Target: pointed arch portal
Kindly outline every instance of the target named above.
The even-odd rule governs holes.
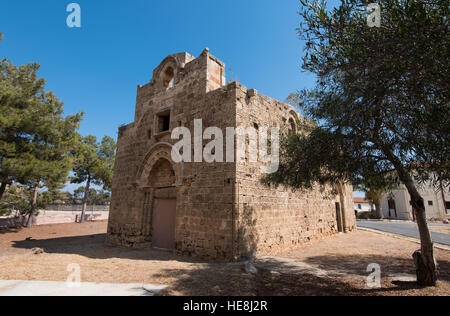
[[[177,206],[177,188],[181,183],[183,175],[183,163],[173,163],[171,156],[172,145],[165,143],[158,143],[151,148],[149,152],[145,157],[138,172],[136,179],[137,186],[142,190],[144,195],[143,215],[143,225],[144,229],[150,237],[153,248],[173,250],[175,245]]]

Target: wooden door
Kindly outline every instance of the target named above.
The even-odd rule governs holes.
[[[336,212],[337,228],[338,232],[344,232],[344,228],[343,221],[342,212],[341,208],[340,203],[336,202],[335,204]]]
[[[174,249],[175,245],[175,229],[176,207],[176,199],[155,199],[154,204],[153,218],[152,225],[152,243],[153,247],[157,248],[166,249]]]

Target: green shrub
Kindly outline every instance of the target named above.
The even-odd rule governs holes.
[[[377,216],[376,211],[373,211],[369,212],[363,212],[357,213],[357,219],[361,219],[365,220],[370,219],[378,219]]]

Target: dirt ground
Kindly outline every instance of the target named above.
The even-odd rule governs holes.
[[[376,234],[361,231],[348,234],[342,234],[311,243],[293,251],[280,254],[281,257],[325,273],[321,275],[295,271],[292,265],[274,260],[269,268],[260,266],[257,275],[246,273],[242,263],[210,263],[188,257],[175,256],[171,253],[149,249],[135,250],[104,245],[107,222],[92,222],[81,224],[64,224],[40,226],[30,229],[0,230],[0,280],[22,280],[65,281],[71,272],[67,270],[69,264],[80,264],[82,282],[131,283],[164,284],[169,286],[161,295],[222,295],[226,296],[257,295],[431,295],[450,295],[450,251],[436,250],[436,254],[440,267],[440,281],[438,287],[428,288],[421,288],[409,279],[398,278],[402,274],[414,275],[414,268],[411,255],[420,245],[411,242]],[[366,286],[366,279],[370,272],[365,271],[370,263],[380,264],[382,276],[382,288],[371,289]],[[36,247],[42,248],[46,253],[36,255],[30,250]]]

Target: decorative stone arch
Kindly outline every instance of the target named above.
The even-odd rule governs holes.
[[[164,142],[160,142],[152,146],[147,154],[144,158],[137,173],[136,178],[136,183],[138,187],[142,189],[151,188],[149,185],[149,180],[152,171],[156,164],[158,164],[161,160],[165,160],[169,162],[174,172],[175,178],[175,182],[172,186],[181,186],[183,181],[184,173],[184,166],[183,162],[179,163],[174,163],[172,159],[172,144]]]
[[[173,56],[167,56],[161,63],[154,71],[152,83],[157,85],[163,88],[167,89],[172,87],[175,83],[177,75],[180,71],[181,67],[177,59]]]
[[[289,133],[296,133],[298,132],[297,123],[300,119],[299,113],[292,109],[290,109],[286,112],[285,117],[286,122],[287,126],[287,129]]]

